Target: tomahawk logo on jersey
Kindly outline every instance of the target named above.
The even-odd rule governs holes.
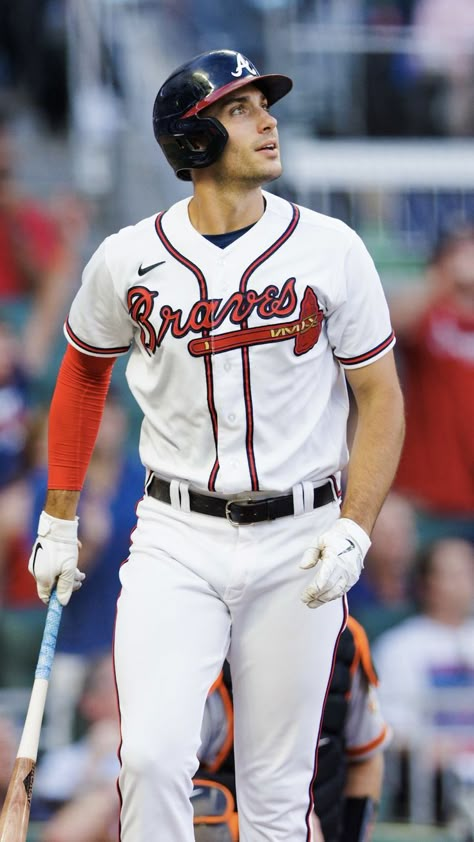
[[[313,482],[339,473],[346,463],[345,430],[348,394],[342,369],[371,363],[395,344],[386,303],[374,264],[358,236],[341,222],[299,207],[265,192],[266,211],[258,222],[236,242],[221,250],[198,233],[188,220],[188,199],[173,205],[169,210],[107,238],[89,262],[65,327],[69,341],[81,351],[95,355],[131,353],[127,371],[128,385],[146,415],[140,442],[141,458],[148,469],[186,477],[199,487],[228,492],[247,487],[285,490],[304,477]],[[172,385],[176,370],[188,401],[189,419],[184,419],[176,408]],[[275,437],[275,418],[280,437],[274,449],[262,447],[272,428]],[[144,277],[137,272],[139,267],[153,267]]]
[[[306,288],[301,305],[299,317],[276,327],[257,326],[252,328],[246,327],[248,318],[255,310],[262,321],[273,317],[284,318],[290,316],[296,310],[295,278],[289,278],[280,290],[273,284],[265,288],[261,294],[252,289],[245,292],[234,292],[227,300],[217,299],[202,299],[195,302],[185,314],[181,308],[175,309],[166,304],[159,308],[160,327],[157,334],[150,320],[158,293],[143,286],[134,286],[128,291],[127,300],[131,317],[140,328],[140,340],[148,353],[153,354],[162,342],[169,329],[175,338],[183,338],[192,333],[200,333],[204,330],[214,331],[228,318],[233,325],[241,326],[241,330],[215,334],[206,339],[193,339],[187,343],[191,354],[198,356],[203,354],[216,353],[252,345],[295,338],[294,354],[306,353],[317,341],[320,335],[323,312],[319,307],[317,297],[310,287]]]

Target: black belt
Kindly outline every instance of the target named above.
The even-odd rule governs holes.
[[[191,511],[213,516],[224,517],[234,525],[247,524],[274,519],[294,514],[293,494],[259,499],[246,498],[242,496],[227,499],[189,490],[189,502]],[[170,483],[153,475],[146,488],[147,494],[162,502],[171,504]],[[313,508],[321,507],[335,500],[332,485],[329,481],[326,484],[313,490]]]

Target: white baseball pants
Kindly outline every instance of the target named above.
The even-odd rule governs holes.
[[[310,842],[311,783],[315,772],[315,754],[321,718],[337,640],[345,621],[345,600],[340,599],[314,610],[301,603],[300,595],[314,573],[297,567],[314,535],[330,526],[340,513],[337,502],[301,515],[236,528],[223,518],[187,512],[145,496],[139,505],[130,558],[121,568],[122,591],[118,603],[114,650],[122,733],[120,787],[122,799],[120,842],[193,842],[192,777],[197,770],[201,723],[206,697],[227,655],[231,665],[234,698],[236,780],[239,814],[240,842]]]

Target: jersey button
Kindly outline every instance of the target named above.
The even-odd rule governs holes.
[[[230,413],[228,416],[228,420],[232,423],[235,422],[236,418],[236,417],[234,413]]]
[[[231,370],[231,363],[227,361],[227,362],[224,363],[224,370],[227,372]]]

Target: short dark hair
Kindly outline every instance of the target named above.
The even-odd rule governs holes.
[[[448,542],[460,542],[469,546],[474,552],[474,543],[469,540],[469,538],[454,534],[446,534],[419,546],[421,547],[416,551],[412,572],[412,583],[415,594],[419,591],[420,587],[424,585],[432,571],[434,557],[440,546],[441,545]]]
[[[467,220],[455,217],[444,223],[440,228],[432,249],[429,260],[429,265],[434,265],[446,255],[457,243],[474,240],[474,220]]]

